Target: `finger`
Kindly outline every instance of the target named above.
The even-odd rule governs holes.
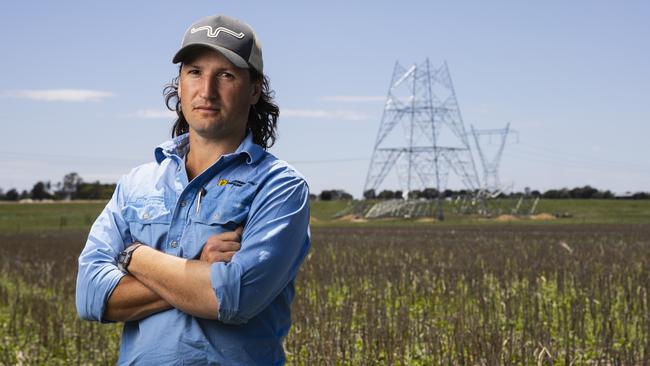
[[[230,262],[236,252],[234,251],[230,251],[228,252],[219,252],[212,255],[206,255],[205,257],[205,261],[210,263],[223,262]]]
[[[223,261],[226,262],[226,263],[231,261],[236,252],[237,251],[229,251],[231,252],[227,252],[223,253]]]
[[[236,241],[217,241],[213,243],[206,243],[205,247],[204,247],[203,251],[212,252],[217,252],[236,251],[241,248],[241,244]]]
[[[241,241],[242,234],[243,230],[243,227],[242,226],[238,226],[234,231],[228,233],[234,233],[232,234],[236,235],[236,239],[237,241]]]
[[[224,242],[227,244],[224,248],[225,250],[223,251],[237,251],[241,249],[241,243],[237,241],[232,241],[228,242]]]
[[[229,232],[224,232],[216,235],[212,237],[216,237],[217,240],[226,241],[240,241],[241,239],[241,234],[236,231],[227,231]]]

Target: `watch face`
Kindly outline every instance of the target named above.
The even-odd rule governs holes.
[[[125,263],[128,257],[127,253],[125,251],[121,251],[118,257],[118,269],[122,270],[121,271],[126,273],[126,263]]]
[[[130,246],[121,252],[118,256],[118,269],[125,273],[128,273],[128,267],[132,257],[132,253],[139,247],[143,244],[136,243],[136,244]]]

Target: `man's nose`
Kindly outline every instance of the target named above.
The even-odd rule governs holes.
[[[217,78],[207,77],[202,79],[200,89],[200,96],[206,99],[215,99],[218,95],[218,89],[219,87]]]

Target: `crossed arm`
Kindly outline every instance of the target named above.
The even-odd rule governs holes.
[[[218,302],[210,281],[210,264],[216,262],[229,262],[240,247],[242,228],[240,227],[234,231],[222,233],[209,238],[205,244],[198,260],[187,260],[160,252],[148,246],[142,246],[135,250],[128,268],[130,274],[122,278],[109,298],[104,315],[105,319],[115,321],[128,321],[141,319],[155,313],[174,307],[184,312],[201,318],[216,319],[218,312]]]
[[[96,321],[120,321],[141,319],[156,312],[173,307],[190,315],[215,318],[226,324],[243,324],[264,310],[287,286],[294,278],[310,246],[309,223],[309,192],[305,180],[280,170],[258,195],[259,199],[252,202],[247,220],[245,237],[241,240],[239,235],[226,241],[236,241],[236,247],[223,251],[231,253],[228,259],[220,259],[216,256],[222,251],[208,240],[198,261],[181,259],[141,247],[134,251],[129,268],[133,275],[125,277],[115,266],[115,253],[123,249],[123,241],[132,237],[123,213],[126,199],[121,184],[93,226],[79,260],[76,289],[76,307],[81,318]],[[205,301],[209,289],[210,301]]]

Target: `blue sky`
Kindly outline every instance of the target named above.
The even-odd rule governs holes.
[[[5,136],[0,151],[0,188],[29,189],[38,180],[60,181],[65,173],[76,171],[87,181],[114,182],[136,165],[152,160],[154,147],[169,137],[172,120],[163,105],[162,88],[178,71],[170,62],[186,28],[200,17],[223,12],[252,24],[262,42],[265,68],[281,109],[279,140],[270,151],[297,167],[307,178],[314,193],[338,187],[360,197],[395,61],[408,65],[429,59],[434,66],[448,62],[465,124],[483,129],[504,127],[508,121],[519,134],[505,147],[500,170],[501,180],[520,190],[527,186],[542,190],[588,184],[621,193],[628,191],[650,191],[650,169],[648,139],[650,135],[650,3],[646,1],[445,2],[429,1],[329,1],[325,2],[215,1],[25,1],[5,3],[0,14],[0,41],[3,47],[0,63],[0,119]]]

